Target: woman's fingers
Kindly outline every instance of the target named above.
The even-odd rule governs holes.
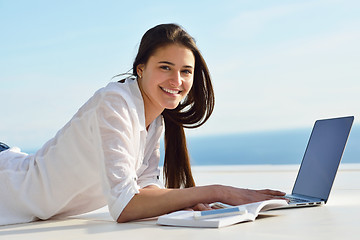
[[[284,196],[286,193],[280,191],[268,189],[263,189],[265,190],[254,190],[256,191],[263,194],[275,196]]]
[[[200,203],[198,204],[192,208],[196,211],[199,211],[212,210],[212,209],[209,204],[206,204]]]
[[[224,194],[225,198],[225,203],[232,205],[238,205],[245,204],[267,200],[274,199],[284,199],[284,197],[285,193],[280,191],[268,189],[260,190],[245,189],[239,188],[226,188],[225,186],[226,194]]]
[[[185,210],[201,211],[212,210],[211,206],[209,204],[199,203],[194,206],[190,208],[184,209]]]
[[[264,200],[279,199],[286,199],[285,197],[286,193],[280,191],[267,189],[263,189],[265,190],[251,190],[249,191],[254,191],[261,195],[259,197],[264,199],[258,200],[260,201]]]

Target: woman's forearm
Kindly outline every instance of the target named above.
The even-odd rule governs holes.
[[[141,189],[139,194],[135,195],[125,208],[117,220],[117,222],[125,222],[133,220],[146,218],[158,216],[164,214],[178,210],[191,207],[199,203],[212,203],[220,200],[218,196],[219,195],[217,186],[213,185],[211,186],[205,186],[181,189],[157,189],[153,188],[147,189]]]

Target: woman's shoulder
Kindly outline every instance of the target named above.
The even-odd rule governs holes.
[[[138,88],[137,81],[132,79],[126,79],[124,83],[118,82],[112,82],[108,83],[105,87],[101,88],[95,92],[91,98],[80,108],[77,114],[83,114],[90,111],[99,114],[110,110],[116,112],[125,112],[123,111],[132,112],[137,112],[135,113],[143,112],[143,103],[141,93]]]
[[[130,78],[126,78],[128,79],[124,79],[117,82],[111,82],[109,83],[104,87],[98,90],[95,94],[96,95],[102,95],[103,97],[110,96],[118,96],[127,99],[139,96],[140,90],[138,90],[138,87],[136,79]]]
[[[143,109],[143,103],[142,96],[137,83],[137,80],[132,78],[128,78],[117,82],[113,82],[109,83],[104,87],[100,89],[96,92],[92,98],[92,102],[99,107],[103,105],[111,106],[115,108],[122,108],[126,105],[129,108],[136,109],[134,110],[139,111]]]

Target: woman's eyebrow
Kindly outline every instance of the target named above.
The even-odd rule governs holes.
[[[167,61],[159,61],[161,62],[157,62],[161,64],[166,64],[170,65],[175,66],[175,64],[171,62]],[[194,67],[190,65],[186,65],[182,67],[186,68],[190,68],[193,69]]]
[[[159,61],[161,62],[157,62],[161,64],[166,64],[174,66],[175,64],[171,62],[167,61]]]

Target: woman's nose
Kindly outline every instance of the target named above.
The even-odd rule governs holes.
[[[182,84],[181,73],[177,71],[173,73],[170,80],[170,84],[175,87],[177,87],[181,85]]]

